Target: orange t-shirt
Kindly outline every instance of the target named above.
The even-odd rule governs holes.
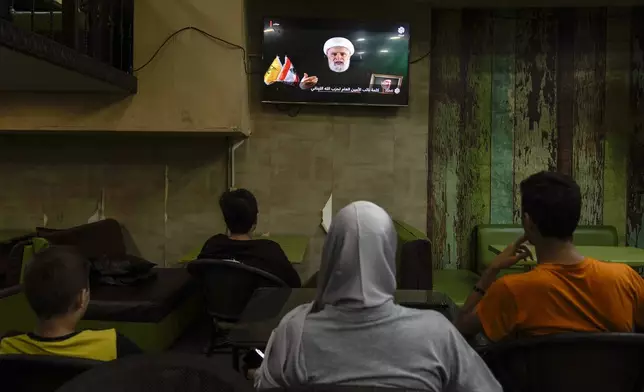
[[[630,267],[624,264],[601,262],[587,257],[580,263],[573,265],[551,264],[540,264],[532,271],[521,274],[505,276],[493,283],[477,307],[477,313],[485,333],[491,341],[499,341],[505,338],[540,335],[568,332],[633,332],[635,324],[644,328],[644,280]]]

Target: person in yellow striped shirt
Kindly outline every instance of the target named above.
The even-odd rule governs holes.
[[[132,342],[112,329],[104,330],[88,330],[77,332],[75,328],[84,315],[89,303],[90,297],[89,279],[90,267],[89,261],[72,247],[53,246],[38,253],[27,267],[23,284],[24,293],[32,309],[38,317],[38,322],[33,332],[4,337],[0,342],[0,354],[16,354],[57,355],[107,361],[132,354],[141,353],[140,349]]]

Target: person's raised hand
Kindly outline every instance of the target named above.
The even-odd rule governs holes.
[[[516,264],[520,261],[529,258],[533,261],[533,255],[526,245],[527,239],[525,234],[506,247],[501,253],[497,255],[491,263],[490,268],[498,270],[509,268]]]
[[[303,89],[310,89],[314,87],[318,82],[318,77],[314,76],[310,76],[306,73],[304,73],[303,77],[300,83],[300,88]]]

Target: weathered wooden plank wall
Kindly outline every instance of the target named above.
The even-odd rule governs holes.
[[[582,224],[608,224],[617,226],[622,242],[644,247],[644,234],[640,234],[644,221],[644,56],[644,8],[627,9],[585,8],[579,9],[433,10],[433,48],[431,64],[431,119],[429,141],[429,213],[428,232],[433,244],[435,268],[471,268],[471,234],[478,223],[520,223],[520,181],[539,170],[557,170],[574,176],[581,188],[583,197]]]
[[[553,11],[544,9],[526,9],[517,11],[516,50],[515,130],[514,137],[514,223],[520,223],[520,182],[535,172],[543,170],[556,170],[557,154],[557,144],[556,121],[557,117],[556,94],[556,55],[557,25]]]
[[[575,81],[574,77],[575,61],[575,41],[576,23],[575,10],[571,9],[562,9],[557,11],[558,24],[557,61],[557,146],[558,150],[557,157],[557,170],[562,173],[572,176],[573,168],[573,164],[572,160],[574,119],[573,119],[575,100]]]
[[[481,221],[489,221],[491,184],[490,179],[491,77],[492,58],[491,54],[492,32],[492,22],[487,11],[479,12],[442,11],[432,22],[435,27],[433,38],[434,58],[431,74],[431,107],[430,173],[432,188],[429,195],[430,215],[428,231],[436,243],[433,247],[434,260],[441,260],[441,268],[460,268],[458,261],[470,259],[470,239],[473,228]],[[462,26],[469,27],[462,31]]]
[[[573,140],[573,176],[579,184],[584,200],[581,213],[581,224],[592,225],[602,224],[604,149],[604,136],[603,125],[605,103],[606,39],[606,9],[583,8],[576,11],[575,51],[574,49],[575,63],[574,77],[575,93]]]
[[[430,133],[428,138],[429,180],[430,187],[428,195],[428,234],[433,240],[432,252],[433,259],[440,262],[434,267],[445,268],[458,268],[458,258],[455,232],[458,215],[456,199],[458,191],[458,163],[461,158],[460,140],[459,136],[463,130],[463,123],[461,116],[463,97],[463,86],[461,78],[461,55],[460,51],[461,11],[443,11],[433,15],[432,45],[434,56],[432,63],[430,83]]]
[[[492,21],[489,11],[468,11],[463,12],[463,20],[462,25],[468,27],[461,32],[462,46],[461,78],[464,82],[464,98],[461,113],[461,120],[465,125],[460,137],[460,159],[458,163],[458,180],[456,232],[457,254],[458,260],[470,260],[470,252],[471,234],[478,222],[490,220],[490,137],[491,117]]]
[[[633,128],[629,100],[630,88],[631,38],[631,11],[626,8],[608,9],[607,22],[606,61],[606,100],[604,121],[606,138],[605,144],[604,167],[603,224],[617,227],[619,241],[623,245],[626,241],[626,207],[628,152],[629,136]]]
[[[497,224],[505,224],[512,223],[514,206],[513,154],[514,134],[515,102],[515,46],[516,14],[515,10],[495,10],[494,14],[493,27],[493,49],[492,58],[493,64],[491,134],[491,204],[490,223]]]
[[[632,30],[631,83],[631,105],[634,116],[634,132],[630,136],[630,158],[628,174],[627,234],[627,243],[632,246],[644,247],[644,234],[642,230],[644,226],[644,9],[638,8],[633,11],[631,24]]]

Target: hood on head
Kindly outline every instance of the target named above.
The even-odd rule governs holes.
[[[396,289],[395,264],[397,235],[392,220],[382,208],[372,203],[362,201],[353,203],[342,209],[334,218],[326,238],[323,249],[316,302],[319,307],[330,305],[354,308],[364,308],[378,306],[392,299]]]

